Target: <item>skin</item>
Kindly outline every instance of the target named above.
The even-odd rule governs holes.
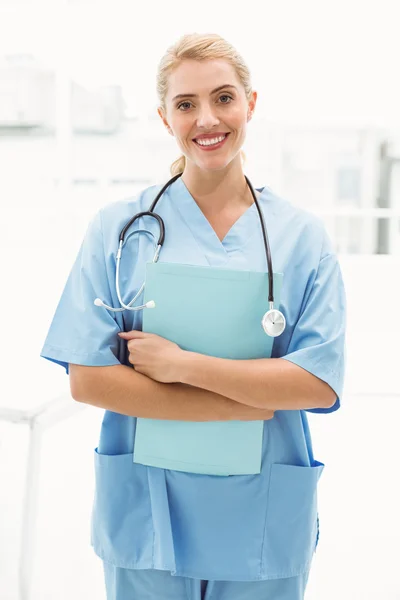
[[[164,383],[175,383],[180,381],[180,371],[185,352],[175,343],[156,335],[135,330],[127,332],[121,332],[117,335],[128,341],[129,361],[134,367],[136,371],[145,375],[156,381]]]
[[[186,60],[170,74],[168,91],[166,97],[166,113],[160,106],[158,112],[168,132],[175,137],[178,147],[186,158],[186,164],[182,179],[202,211],[212,216],[231,211],[244,210],[254,202],[244,178],[240,152],[246,137],[247,125],[255,109],[257,98],[257,92],[253,91],[250,101],[246,99],[245,91],[233,67],[224,60],[197,61]],[[192,141],[196,136],[214,132],[230,132],[229,137],[221,149],[211,152],[204,152]],[[210,96],[211,91],[224,84],[234,85],[236,89],[226,88]],[[176,94],[197,94],[196,98],[185,98],[174,100]]]

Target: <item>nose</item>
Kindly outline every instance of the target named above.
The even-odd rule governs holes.
[[[199,111],[197,121],[197,127],[209,130],[216,126],[219,122],[219,119],[215,113],[214,113],[212,108],[208,106],[203,106]]]

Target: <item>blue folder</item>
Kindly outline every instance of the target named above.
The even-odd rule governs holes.
[[[174,342],[184,349],[216,357],[234,359],[248,359],[267,358],[271,356],[273,338],[266,335],[261,324],[262,317],[268,309],[268,273],[158,262],[146,264],[146,280],[144,301],[154,300],[156,305],[154,309],[146,309],[143,314],[143,331],[154,333]],[[144,465],[194,473],[225,476],[260,473],[264,421],[190,422],[137,418],[133,461]],[[275,307],[279,307],[283,274],[277,272],[274,276],[274,291]]]

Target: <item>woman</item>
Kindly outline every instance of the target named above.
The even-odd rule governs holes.
[[[142,332],[142,311],[113,312],[92,304],[97,297],[111,307],[119,307],[115,286],[116,254],[119,232],[135,213],[148,210],[162,186],[150,186],[135,197],[110,204],[98,212],[90,224],[58,306],[41,355],[65,367],[70,377],[72,395],[76,400],[106,409],[96,456],[96,492],[93,514],[92,543],[97,554],[103,559],[108,600],[140,599],[299,600],[303,597],[312,558],[318,539],[316,488],[324,465],[314,460],[306,411],[329,413],[339,408],[344,372],[345,298],[340,268],[322,223],[314,216],[290,204],[265,187],[257,196],[268,228],[274,271],[284,273],[280,307],[286,319],[286,330],[273,341],[272,359],[228,360],[185,351],[172,341]],[[164,219],[167,233],[159,261],[263,272],[267,270],[261,227],[254,200],[243,171],[241,150],[258,96],[252,89],[248,67],[233,47],[218,35],[184,35],[161,59],[158,74],[159,114],[168,132],[174,136],[183,156],[171,166],[171,175],[183,174],[167,188],[155,211]],[[156,468],[132,462],[137,417],[190,421],[264,421],[261,473],[223,477]],[[120,265],[120,285],[125,303],[137,293],[144,278],[145,263],[152,257],[153,236],[158,237],[156,220],[143,216],[132,225]]]

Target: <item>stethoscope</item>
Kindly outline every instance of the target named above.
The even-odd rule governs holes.
[[[119,312],[127,310],[135,311],[155,307],[155,302],[151,300],[140,306],[135,307],[131,306],[141,294],[145,286],[145,281],[135,296],[127,305],[122,300],[119,287],[119,271],[123,245],[126,233],[133,223],[141,217],[148,216],[156,219],[159,225],[160,233],[152,263],[158,262],[159,255],[165,239],[165,226],[162,218],[157,214],[153,212],[157,203],[168,187],[183,174],[179,173],[167,182],[158,194],[148,211],[141,212],[134,215],[121,231],[119,238],[119,246],[116,258],[116,281],[115,281],[117,296],[122,308],[114,308],[107,305],[99,298],[95,298],[94,305],[105,307],[108,311]],[[286,326],[286,321],[282,312],[274,308],[273,285],[273,272],[271,255],[268,237],[263,215],[257,200],[255,192],[249,179],[245,176],[246,181],[251,192],[258,212],[262,229],[264,243],[268,267],[268,275],[269,293],[268,297],[269,309],[264,315],[261,321],[262,326],[266,334],[272,337],[277,337],[282,334]]]

